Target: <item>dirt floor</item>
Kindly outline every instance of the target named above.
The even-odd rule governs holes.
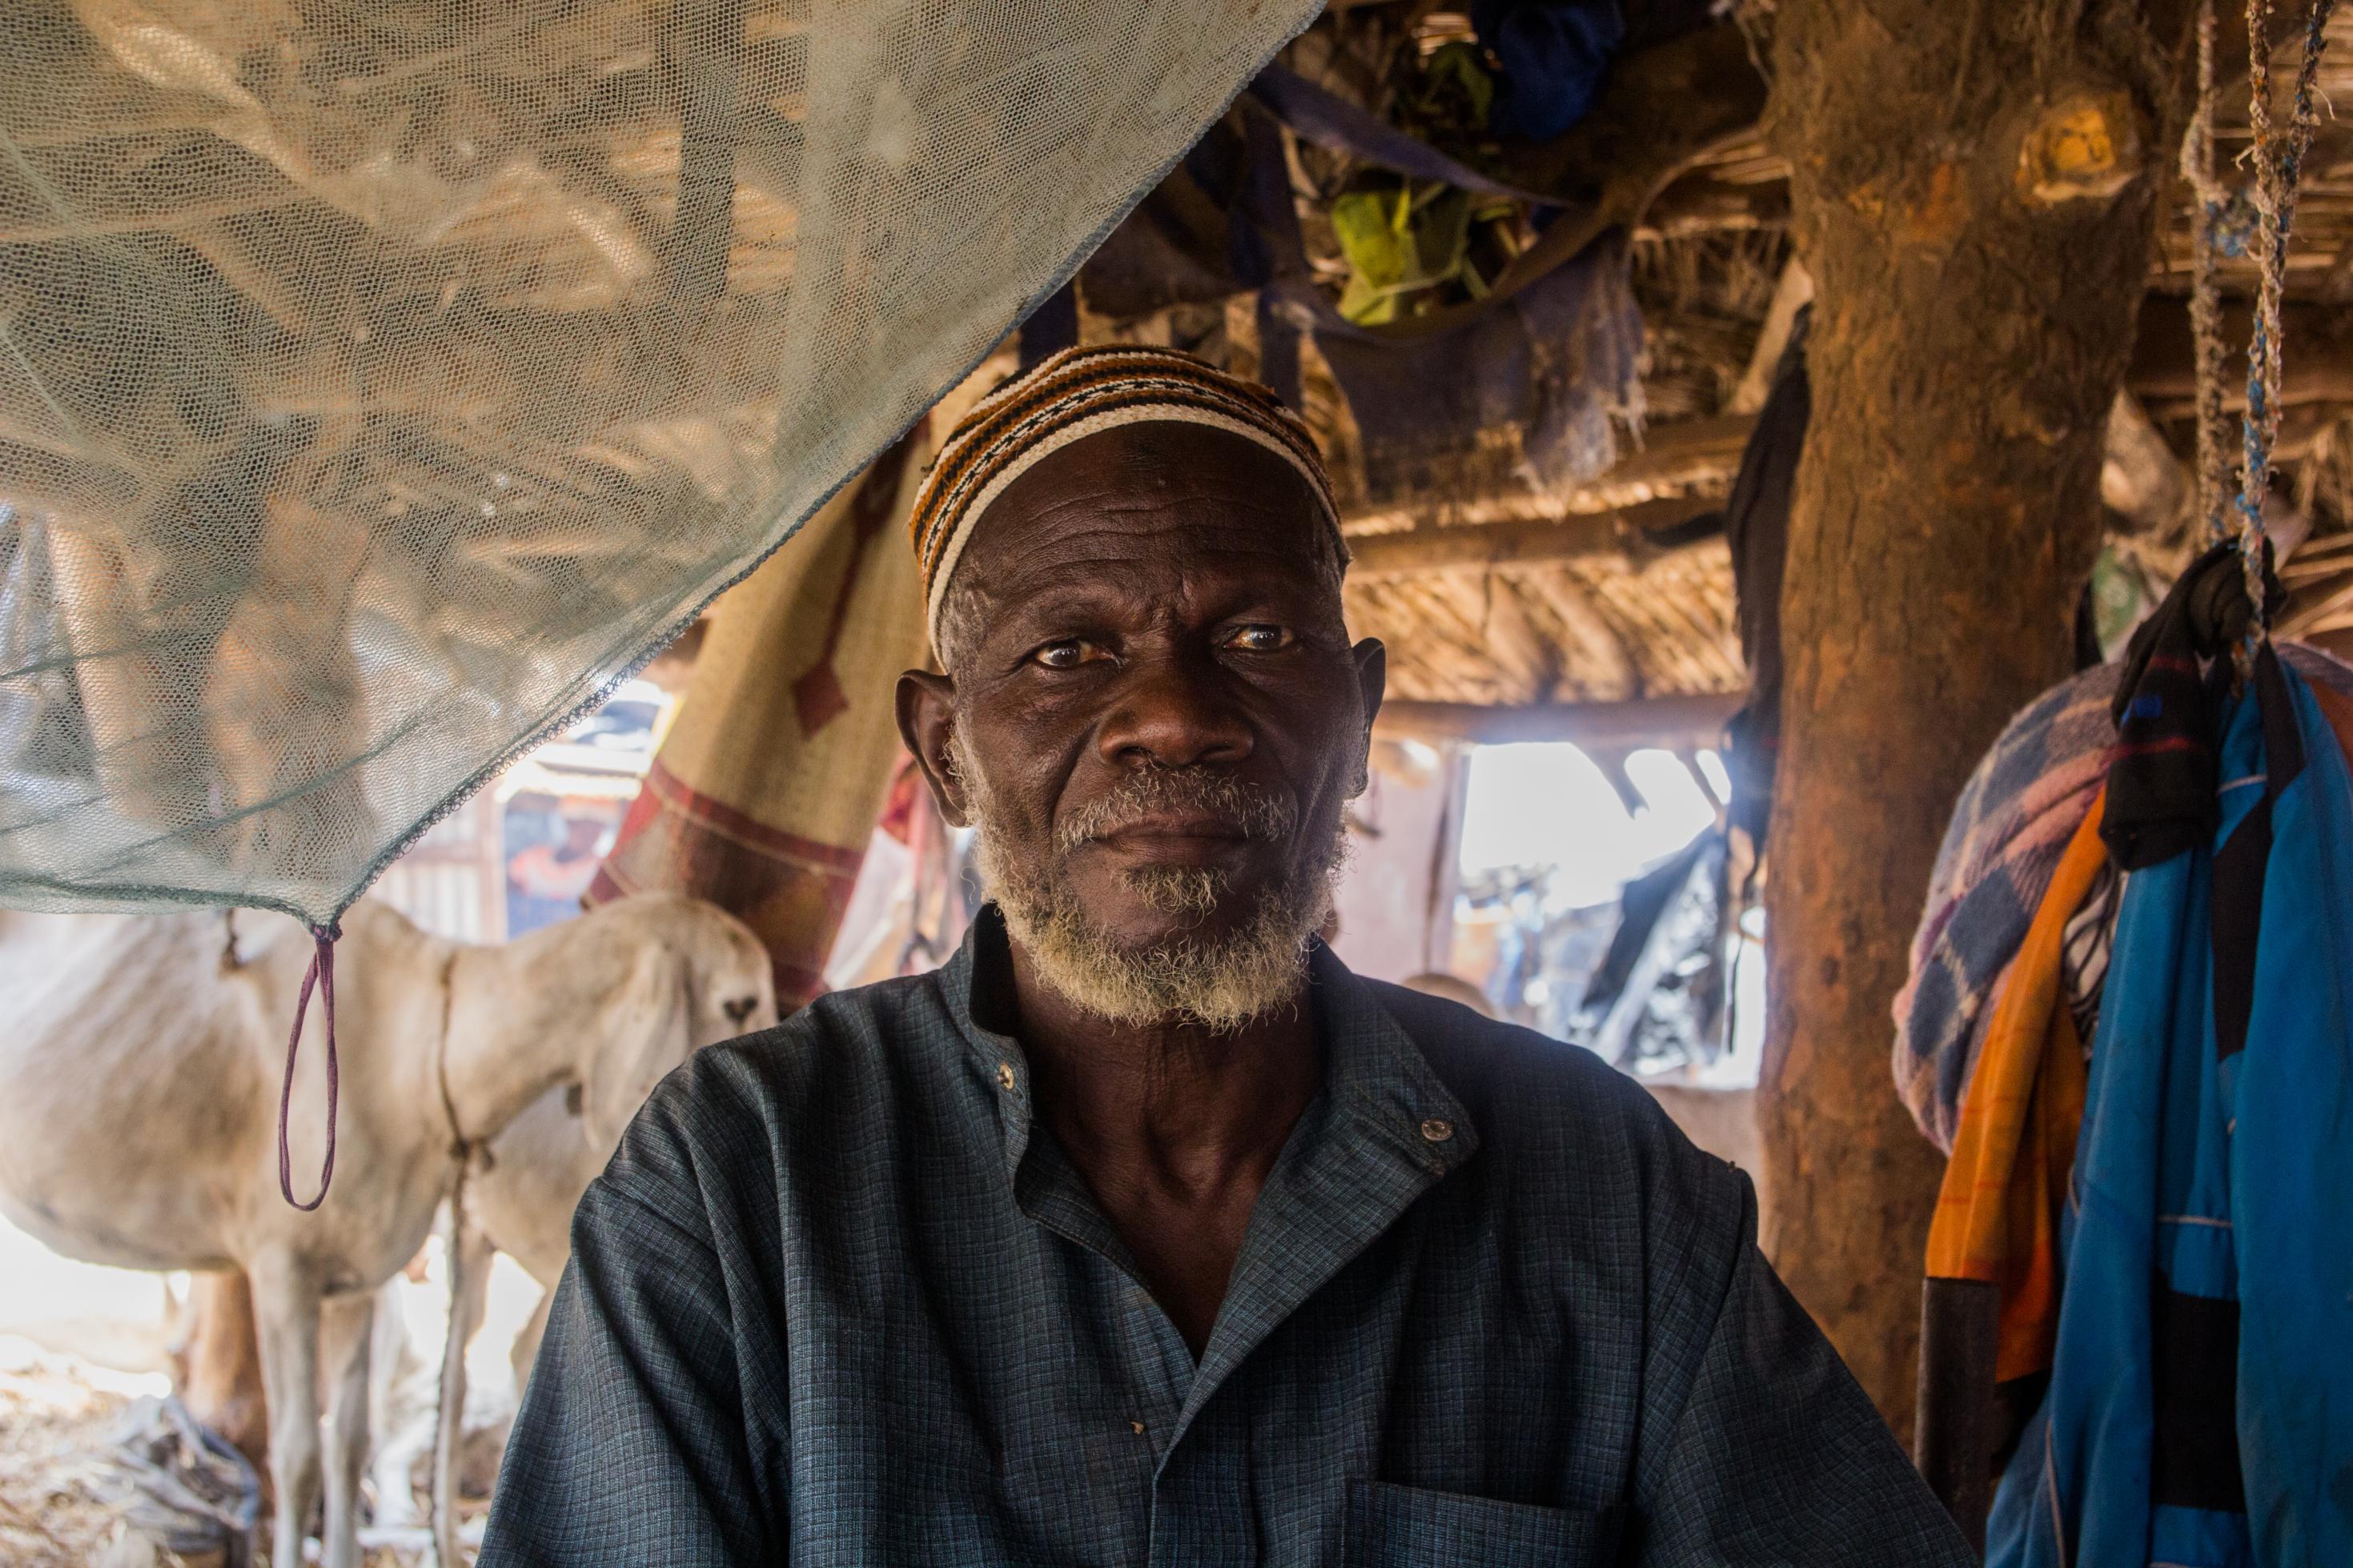
[[[0,1562],[25,1568],[78,1568],[108,1562],[117,1525],[115,1510],[102,1499],[97,1458],[107,1449],[107,1436],[131,1401],[118,1373],[113,1390],[94,1385],[88,1365],[42,1352],[26,1340],[0,1337]]]
[[[121,1373],[67,1353],[48,1351],[22,1337],[0,1333],[0,1566],[23,1568],[213,1568],[225,1563],[219,1552],[186,1558],[153,1543],[131,1526],[111,1457],[134,1398],[167,1391],[161,1375]],[[432,1560],[423,1530],[362,1531],[365,1568],[421,1568]],[[466,1542],[477,1544],[488,1502],[477,1498],[463,1506]]]
[[[167,1395],[173,1293],[187,1289],[185,1277],[168,1289],[163,1278],[65,1260],[0,1220],[0,1568],[171,1568],[185,1563],[209,1568],[220,1554],[189,1559],[153,1548],[131,1531],[114,1450],[136,1399]],[[447,1301],[437,1246],[427,1248],[424,1282],[396,1279],[384,1305],[400,1315],[402,1347],[375,1416],[379,1454],[397,1448],[413,1459],[410,1509],[375,1509],[378,1473],[364,1483],[375,1521],[360,1531],[367,1568],[418,1568],[431,1561],[425,1520],[424,1471]],[[479,1543],[505,1421],[512,1416],[515,1394],[508,1349],[537,1304],[540,1289],[503,1256],[493,1264],[486,1323],[469,1357],[468,1438],[459,1457],[461,1541]]]

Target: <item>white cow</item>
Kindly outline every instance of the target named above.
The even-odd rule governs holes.
[[[322,1478],[318,1374],[325,1368],[333,1390],[324,1452],[327,1567],[355,1563],[357,1485],[367,1446],[367,1374],[375,1292],[418,1250],[456,1172],[455,1144],[491,1139],[533,1100],[562,1084],[578,1087],[583,1144],[607,1150],[662,1073],[695,1047],[766,1026],[776,1013],[768,959],[751,931],[718,910],[681,898],[628,899],[502,946],[468,946],[428,936],[385,903],[365,900],[346,915],[336,965],[341,1100],[334,1185],[316,1213],[296,1212],[280,1196],[276,1120],[285,1044],[311,940],[292,920],[258,915],[0,916],[0,1213],[59,1252],[95,1262],[153,1270],[240,1268],[250,1278],[269,1415],[277,1564],[300,1564],[301,1529]],[[324,1033],[315,1003],[293,1091],[292,1145],[298,1189],[315,1178],[324,1139]]]

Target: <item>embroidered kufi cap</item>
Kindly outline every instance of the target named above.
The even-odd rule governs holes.
[[[1202,425],[1241,437],[1282,458],[1307,481],[1345,562],[1328,475],[1304,424],[1263,386],[1231,375],[1178,351],[1134,344],[1064,349],[977,405],[945,440],[913,503],[910,527],[926,598],[927,625],[936,645],[942,605],[957,561],[983,514],[1014,480],[1053,451],[1094,434],[1125,425],[1157,422]]]

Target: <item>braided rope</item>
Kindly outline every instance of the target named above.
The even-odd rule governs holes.
[[[2198,507],[2211,544],[2228,537],[2232,470],[2224,434],[2226,413],[2223,383],[2225,356],[2217,273],[2218,229],[2233,205],[2232,195],[2215,174],[2214,123],[2218,95],[2215,76],[2216,13],[2214,0],[2201,0],[2198,34],[2196,107],[2184,137],[2180,170],[2198,208],[2192,227],[2192,288],[2189,309],[2194,344]]]
[[[2247,407],[2242,421],[2244,456],[2239,502],[2238,538],[2253,607],[2247,651],[2250,655],[2268,631],[2265,622],[2263,501],[2268,493],[2272,453],[2277,438],[2282,368],[2282,297],[2302,163],[2317,121],[2315,87],[2335,0],[2312,0],[2287,127],[2282,132],[2273,120],[2271,71],[2267,47],[2273,0],[2248,0],[2251,150],[2254,169],[2253,199],[2260,225],[2259,286],[2248,353]]]

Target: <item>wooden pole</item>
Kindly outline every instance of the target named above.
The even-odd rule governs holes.
[[[1767,898],[1771,1007],[1759,1102],[1774,1217],[1766,1250],[1900,1434],[1912,1432],[1922,1255],[1942,1163],[1896,1100],[1890,1077],[1891,1011],[1942,831],[1969,771],[2017,709],[2069,671],[2073,613],[2098,543],[2102,434],[2132,349],[2134,319],[2152,256],[2156,205],[2174,148],[2189,6],[2180,0],[2094,0],[2064,11],[1945,0],[1781,0],[1773,37],[1775,142],[1793,166],[1793,218],[1800,258],[1818,284],[1810,349],[1813,411],[1790,521],[1782,631],[1787,673]]]

